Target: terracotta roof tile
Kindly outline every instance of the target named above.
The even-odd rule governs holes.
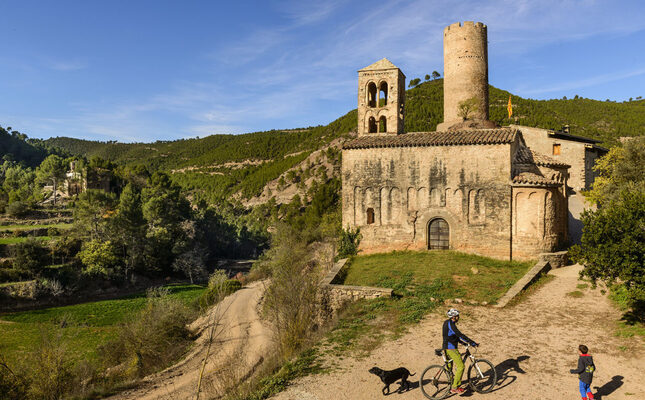
[[[570,165],[540,153],[534,151],[527,147],[522,146],[518,150],[515,155],[514,162],[522,164],[531,164],[547,166],[565,167],[569,169]]]
[[[367,148],[435,146],[476,145],[503,144],[510,144],[515,140],[518,130],[506,128],[500,128],[498,129],[486,129],[457,131],[425,132],[409,133],[397,135],[366,135],[353,140],[344,144],[343,149],[362,149]]]
[[[512,181],[513,184],[523,184],[538,185],[557,186],[561,185],[561,183],[530,172],[522,172],[514,177]]]

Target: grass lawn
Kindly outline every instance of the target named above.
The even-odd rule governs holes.
[[[53,238],[49,236],[37,236],[33,237],[29,236],[27,237],[16,237],[4,238],[0,238],[0,244],[12,244],[21,243],[26,241],[31,238],[39,239],[40,240],[45,241],[49,241]]]
[[[509,262],[451,251],[433,251],[423,252],[403,251],[354,257],[350,262],[343,284],[392,288],[397,292],[414,289],[424,285],[436,285],[440,282],[449,292],[444,293],[467,300],[493,302],[503,295],[511,286],[533,266],[535,262]]]
[[[460,298],[466,301],[494,302],[533,266],[534,262],[508,262],[451,251],[422,252],[404,251],[353,257],[345,269],[342,283],[347,285],[374,286],[394,289],[394,297],[360,301],[350,304],[343,312],[336,326],[328,335],[321,348],[322,352],[340,358],[348,351],[359,357],[367,354],[384,340],[396,338],[406,332],[408,326],[419,321],[428,313],[443,303],[443,299]]]
[[[146,302],[146,294],[142,293],[121,299],[100,301],[74,305],[0,315],[0,353],[12,364],[19,361],[23,355],[33,350],[36,346],[44,332],[53,331],[60,332],[63,341],[71,352],[75,355],[77,360],[85,359],[96,360],[98,346],[115,337],[119,323],[126,321],[142,309]],[[170,296],[181,300],[188,304],[194,302],[204,291],[206,287],[195,285],[169,285]]]
[[[8,225],[0,226],[0,232],[28,230],[46,228],[68,229],[72,227],[72,224],[68,223],[59,223],[55,224],[37,224],[33,225],[25,224],[20,224]]]

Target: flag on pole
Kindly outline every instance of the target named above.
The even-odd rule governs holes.
[[[509,119],[510,119],[513,113],[512,109],[511,96],[512,95],[509,95],[508,106],[507,105],[508,115]]]

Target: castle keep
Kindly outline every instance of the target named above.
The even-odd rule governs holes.
[[[404,129],[405,75],[386,58],[358,71],[358,137],[344,145],[342,169],[342,218],[344,227],[359,227],[362,235],[361,248],[365,253],[409,249],[451,249],[503,259],[535,259],[539,253],[558,250],[569,242],[568,227],[568,196],[578,190],[587,188],[593,179],[590,166],[601,151],[593,140],[545,130],[514,125],[500,128],[488,119],[487,28],[483,23],[464,22],[450,25],[444,29],[444,119],[435,132],[406,133]],[[575,166],[575,188],[568,186],[571,165]],[[465,101],[475,105],[465,119],[462,107]],[[565,157],[560,151],[562,147],[569,149]]]

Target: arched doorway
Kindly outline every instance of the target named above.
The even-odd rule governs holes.
[[[449,249],[449,225],[444,219],[440,218],[435,218],[429,222],[428,227],[428,249],[433,250],[445,250]]]

